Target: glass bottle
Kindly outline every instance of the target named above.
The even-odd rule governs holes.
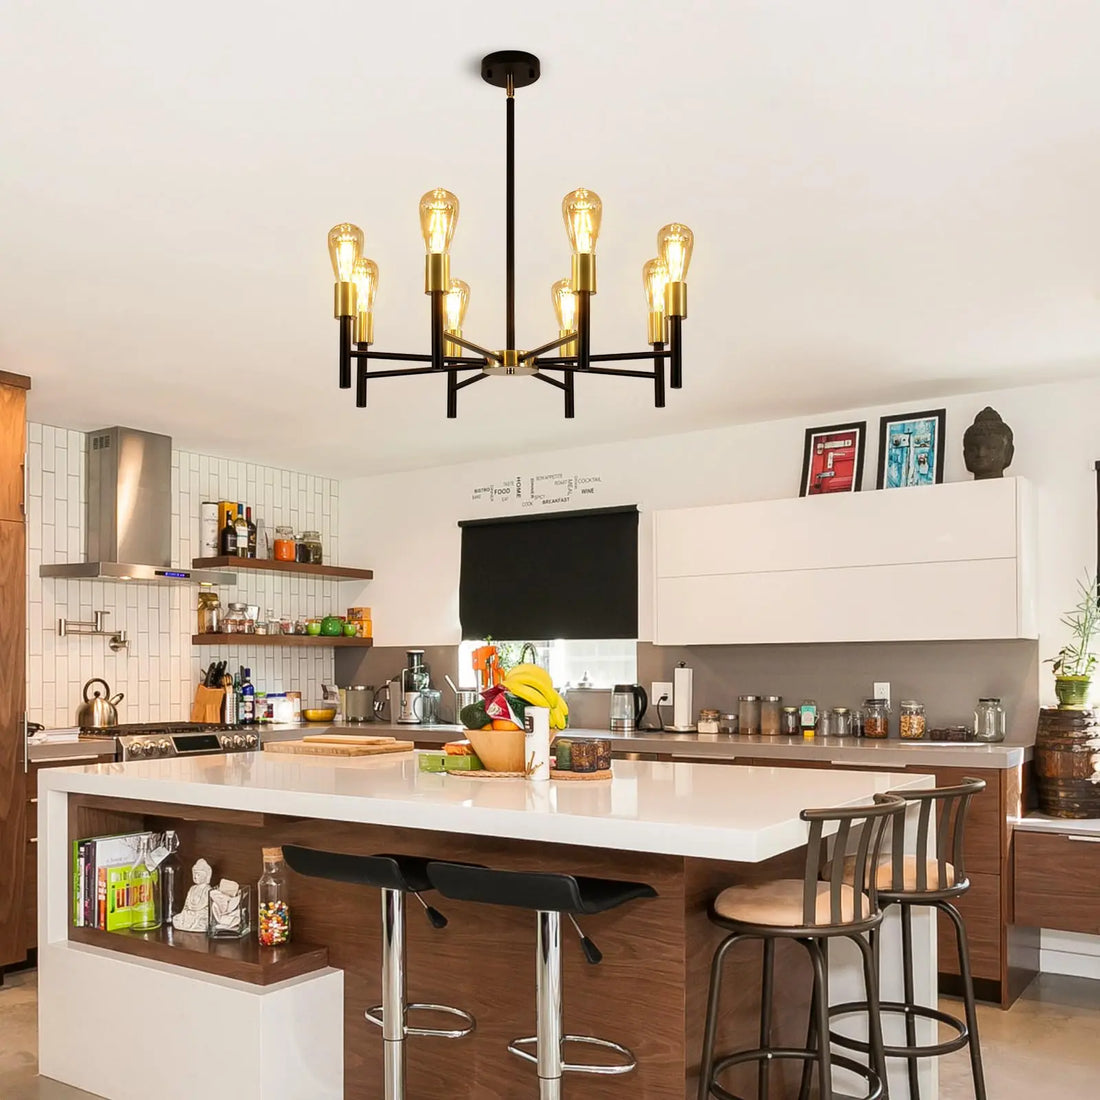
[[[259,943],[263,946],[273,946],[289,942],[291,933],[291,927],[286,874],[282,849],[278,847],[263,848],[264,871],[257,883],[258,927]]]
[[[235,523],[236,537],[236,555],[240,558],[249,558],[249,530],[243,507],[239,505]]]
[[[813,738],[817,730],[818,722],[818,709],[815,699],[804,699],[801,704],[799,712],[800,729],[805,738]]]
[[[237,556],[237,539],[235,519],[227,509],[225,523],[219,534],[219,551],[222,556]]]
[[[161,880],[162,912],[163,923],[170,925],[174,916],[181,910],[184,893],[181,864],[178,854],[179,842],[177,833],[173,830],[167,830],[164,835],[163,848],[167,853],[161,861],[157,869]]]
[[[257,526],[252,517],[252,509],[249,505],[246,509],[247,543],[247,557],[254,559],[257,557],[257,545],[258,535]]]
[[[218,634],[220,629],[221,607],[219,594],[212,590],[203,590],[198,593],[197,616],[197,634]]]
[[[1005,740],[1006,730],[1006,714],[999,698],[993,697],[979,698],[975,714],[974,722],[975,740],[981,742],[999,742]]]
[[[152,835],[141,836],[138,857],[130,871],[131,891],[132,930],[139,932],[152,931],[162,927],[162,883],[151,849]]]

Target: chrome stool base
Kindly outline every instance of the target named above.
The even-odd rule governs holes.
[[[560,1068],[561,1072],[574,1072],[605,1075],[617,1075],[627,1073],[636,1069],[637,1063],[633,1054],[626,1046],[593,1036],[563,1035],[562,1043],[581,1043],[606,1049],[622,1056],[626,1061],[621,1063],[595,1064],[561,1062]],[[538,1036],[513,1039],[507,1050],[518,1057],[537,1065],[538,1061],[537,1053],[522,1049],[524,1045],[535,1046],[537,1051]]]
[[[476,1022],[470,1013],[454,1007],[436,1004],[410,1003],[405,1006],[406,1013],[414,1011],[426,1011],[452,1015],[464,1021],[467,1026],[455,1029],[446,1029],[411,1027],[406,1024],[403,1029],[404,1036],[436,1037],[452,1039],[464,1037],[475,1030]],[[385,1030],[384,1011],[382,1004],[366,1009],[364,1016],[369,1022]]]

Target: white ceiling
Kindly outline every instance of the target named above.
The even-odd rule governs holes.
[[[497,0],[387,4],[342,0],[151,4],[146,0],[11,2],[0,25],[0,368],[33,375],[32,417],[78,428],[124,423],[173,434],[178,446],[344,476],[616,438],[629,438],[1087,374],[1100,368],[1100,5],[1093,0],[829,0],[628,0],[565,5]],[[519,344],[530,347],[556,334],[548,287],[569,270],[560,196],[583,184],[604,198],[594,350],[641,348],[646,335],[640,273],[662,223],[682,219],[696,231],[683,389],[655,411],[647,383],[590,377],[577,381],[577,419],[563,421],[559,392],[530,380],[492,379],[460,394],[460,419],[447,422],[441,379],[379,380],[363,412],[336,385],[336,340],[325,232],[337,220],[357,221],[381,270],[376,348],[426,352],[428,339],[416,202],[426,188],[448,186],[462,201],[452,269],[474,288],[465,333],[490,347],[503,346],[503,94],[476,77],[478,58],[494,48],[530,49],[543,59],[542,82],[517,94]]]

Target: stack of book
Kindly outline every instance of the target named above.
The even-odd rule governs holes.
[[[131,871],[139,857],[142,841],[153,836],[150,831],[124,834],[73,841],[73,922],[76,927],[91,927],[113,931],[128,929],[132,923],[131,890]]]

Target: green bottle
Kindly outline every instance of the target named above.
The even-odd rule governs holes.
[[[158,930],[162,924],[162,886],[156,858],[151,850],[152,836],[141,837],[138,859],[130,870],[131,894],[132,930],[140,932]]]

